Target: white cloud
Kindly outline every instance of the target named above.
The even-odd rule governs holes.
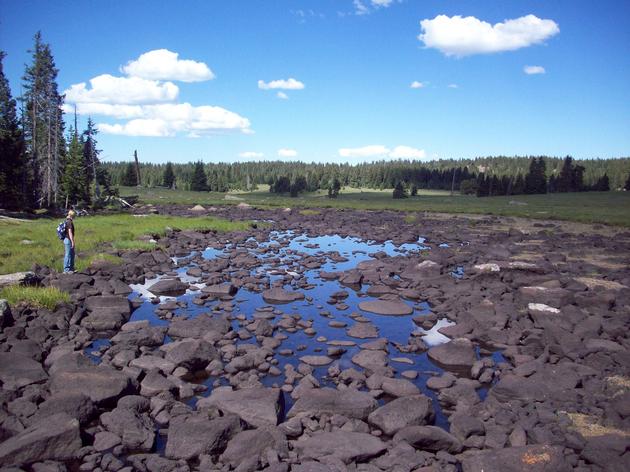
[[[143,107],[139,105],[115,105],[104,103],[76,103],[76,110],[78,115],[97,115],[108,116],[119,119],[130,119],[143,117]],[[63,106],[63,111],[68,114],[74,113],[75,109],[73,105],[66,103]]]
[[[108,74],[104,74],[93,78],[89,80],[91,88],[88,89],[86,82],[72,85],[69,89],[64,91],[66,103],[104,103],[118,105],[129,105],[164,102],[170,102],[177,99],[179,92],[178,87],[171,82],[159,82],[136,77],[115,77]]]
[[[265,90],[273,89],[296,90],[300,90],[305,88],[305,85],[301,82],[293,78],[290,78],[286,80],[274,80],[267,83],[262,80],[258,80],[258,88]]]
[[[174,134],[165,121],[157,119],[136,119],[123,124],[113,124],[113,125],[102,123],[97,125],[99,131],[108,134],[132,136],[158,137],[171,136]]]
[[[378,7],[389,7],[393,2],[393,0],[371,0],[372,5]]]
[[[389,157],[396,159],[411,159],[409,160],[418,159],[426,159],[426,153],[424,150],[411,147],[407,146],[399,145],[394,148],[389,154]]]
[[[289,98],[287,94],[281,91],[278,91],[276,95],[277,97],[278,98],[283,99],[285,100]]]
[[[338,150],[339,156],[347,158],[372,158],[379,157],[383,158],[388,157],[394,159],[422,159],[426,158],[426,152],[423,150],[401,145],[395,147],[393,150],[383,145],[369,145],[364,147],[352,148],[342,148]]]
[[[392,5],[396,1],[400,2],[402,0],[353,0],[354,14],[359,16],[371,14],[374,10],[382,8],[386,8]]]
[[[526,74],[531,75],[541,74],[545,74],[546,72],[545,68],[541,66],[525,66],[523,70]]]
[[[358,15],[365,15],[370,13],[370,11],[366,5],[361,1],[363,0],[353,0],[353,4],[355,8],[355,14]]]
[[[170,51],[166,49],[159,49],[150,51],[140,55],[138,59],[129,62],[121,68],[122,72],[130,76],[158,80],[176,80],[184,82],[196,82],[209,80],[215,78],[214,74],[211,70],[205,63],[192,60],[180,60],[178,53]]]
[[[453,83],[447,85],[448,88],[455,89],[459,88],[459,86],[457,84]]]
[[[278,156],[283,157],[296,157],[298,153],[297,152],[296,150],[292,149],[284,148],[282,148],[278,150]]]
[[[421,82],[417,81],[413,81],[410,86],[410,88],[415,89],[424,88],[426,85],[426,83]]]
[[[425,19],[420,22],[422,33],[417,37],[428,48],[436,48],[446,55],[459,57],[476,54],[482,54],[516,50],[525,47],[540,43],[560,32],[558,25],[552,20],[539,18],[531,14],[515,19],[508,19],[493,25],[472,16],[467,17],[439,15],[432,19]]]
[[[245,152],[243,152],[239,153],[239,157],[244,158],[260,158],[264,157],[264,153],[259,152],[247,151]]]
[[[382,156],[387,155],[390,151],[388,148],[382,145],[369,145],[364,147],[354,148],[342,148],[337,151],[341,157],[355,158],[353,157],[369,157]]]

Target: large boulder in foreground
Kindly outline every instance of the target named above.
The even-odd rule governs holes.
[[[88,368],[79,368],[75,370],[55,372],[52,377],[50,384],[50,390],[52,394],[67,393],[82,393],[86,395],[96,404],[101,406],[115,403],[120,397],[128,393],[132,393],[133,387],[130,378],[122,372],[107,366],[96,366]]]
[[[48,379],[48,376],[40,363],[27,356],[21,354],[10,352],[2,352],[0,355],[0,380],[3,384],[3,388],[9,390],[15,390],[32,384],[41,383]]]
[[[169,426],[167,442],[165,452],[166,457],[173,459],[182,459],[189,460],[197,457],[202,454],[218,454],[224,450],[230,438],[242,430],[241,423],[238,417],[234,415],[227,416],[211,420],[200,416],[186,417],[176,417]]]
[[[261,387],[247,388],[239,390],[232,390],[228,387],[221,387],[213,390],[212,394],[208,397],[201,399],[197,404],[197,409],[202,409],[208,407],[216,407],[226,413],[232,413],[238,416],[244,421],[253,427],[276,426],[284,408],[284,398],[281,390],[277,388],[267,388]]]
[[[349,388],[344,390],[338,390],[327,388],[320,389],[310,389],[302,395],[292,407],[287,416],[292,417],[300,413],[308,413],[316,415],[326,414],[331,415],[337,414],[352,418],[363,419],[367,418],[369,414],[377,408],[378,404],[376,400],[370,395],[364,392]]]
[[[463,472],[519,472],[523,471],[534,472],[568,472],[574,469],[566,461],[563,452],[562,447],[545,445],[528,445],[530,446],[504,448],[484,451],[467,456],[462,460]]]
[[[266,303],[279,304],[291,303],[295,301],[304,299],[304,295],[302,292],[294,291],[288,291],[283,289],[279,287],[273,287],[273,288],[266,290],[262,293],[263,298]]]
[[[359,308],[364,311],[386,316],[401,316],[413,314],[413,308],[401,300],[397,299],[398,300],[381,300],[367,301],[359,303]]]
[[[85,303],[87,308],[90,312],[88,316],[82,319],[81,325],[93,331],[106,331],[120,328],[129,318],[131,313],[131,306],[129,300],[125,297],[119,296],[106,295],[102,296],[95,296],[87,298]]]
[[[49,417],[1,443],[0,448],[0,467],[38,462],[46,460],[68,460],[73,458],[82,445],[80,434],[79,421],[64,413],[60,413]]]
[[[387,448],[386,444],[378,438],[366,433],[362,433],[342,431],[334,431],[317,434],[307,439],[294,442],[294,449],[298,451],[298,455],[301,460],[308,459],[316,459],[331,456],[335,457],[347,464],[353,461],[365,461],[384,452]]]
[[[421,394],[396,399],[384,405],[371,413],[368,417],[368,422],[372,425],[377,427],[387,435],[392,436],[401,429],[408,426],[419,425],[424,425],[432,423],[434,418],[434,412],[431,400],[426,396]]]
[[[189,286],[188,284],[182,282],[178,279],[163,279],[148,287],[148,290],[155,295],[162,296],[177,296],[182,295],[185,293]]]

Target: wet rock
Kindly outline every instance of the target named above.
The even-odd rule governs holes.
[[[300,361],[312,366],[322,366],[330,364],[334,360],[327,356],[309,355],[300,357]]]
[[[223,451],[231,438],[242,430],[239,418],[233,414],[211,420],[200,416],[184,416],[175,418],[169,426],[165,453],[166,457],[173,459],[183,459],[188,460],[196,458],[203,454],[217,454]]]
[[[208,314],[201,314],[195,317],[185,320],[177,319],[170,323],[168,330],[168,335],[175,338],[203,338],[207,340],[214,339],[221,339],[231,328],[230,322],[226,318],[213,316]]]
[[[381,440],[369,434],[352,432],[338,431],[318,434],[306,439],[298,441],[294,443],[294,448],[298,453],[299,459],[318,459],[329,456],[335,457],[347,464],[353,461],[365,461],[382,453],[388,447]]]
[[[533,445],[522,447],[514,447],[498,450],[484,451],[464,457],[462,461],[463,472],[520,472],[525,470],[535,472],[545,472],[549,471],[560,472],[568,472],[574,469],[566,461],[561,447],[545,445]]]
[[[360,339],[375,338],[379,337],[378,328],[371,323],[359,322],[352,326],[346,331],[348,336]]]
[[[307,413],[319,416],[325,414],[332,415],[337,414],[345,416],[349,418],[366,419],[370,413],[376,409],[378,404],[372,396],[366,393],[350,388],[342,390],[335,390],[329,388],[311,389],[297,400],[287,415],[290,419],[302,413]]]
[[[430,348],[427,354],[429,358],[447,369],[465,369],[469,371],[477,359],[472,342],[465,338],[457,338],[450,342]]]
[[[111,338],[111,342],[115,344],[124,344],[131,345],[135,347],[146,346],[158,346],[163,344],[166,330],[168,328],[156,326],[154,327],[146,327],[138,329],[123,331],[119,332],[115,336]]]
[[[266,303],[280,304],[291,303],[295,301],[304,299],[304,295],[302,292],[294,291],[288,291],[283,289],[279,287],[275,287],[270,289],[266,290],[262,293],[263,298]]]
[[[133,391],[133,386],[129,377],[125,374],[115,369],[105,366],[97,366],[90,368],[80,368],[70,371],[63,371],[55,372],[51,378],[50,387],[51,393],[55,394],[60,393],[73,393],[78,394],[82,393],[88,396],[97,405],[104,405],[114,403],[122,396]]]
[[[221,284],[210,285],[205,287],[201,289],[202,292],[215,297],[233,296],[237,293],[238,289],[236,286],[230,283],[225,283]]]
[[[91,314],[81,320],[81,325],[93,331],[106,331],[120,328],[129,318],[131,311],[129,300],[124,297],[109,295],[97,296],[87,298],[85,303],[87,308]]]
[[[408,305],[401,300],[376,300],[372,301],[360,302],[359,307],[361,310],[381,315],[390,316],[401,316],[413,314],[413,308]]]
[[[48,379],[48,376],[40,363],[27,356],[21,354],[10,352],[0,352],[0,380],[3,384],[3,388],[9,390],[15,390],[32,384],[41,383]]]
[[[202,399],[197,404],[197,408],[200,409],[210,407],[215,407],[225,412],[234,414],[238,416],[247,423],[255,427],[274,426],[278,424],[279,418],[284,407],[284,398],[281,390],[277,388],[265,388],[261,387],[247,388],[240,390],[233,390],[224,387],[215,389],[210,396]]]
[[[187,283],[183,283],[178,279],[162,279],[157,282],[149,287],[148,290],[155,295],[160,296],[177,296],[182,295],[185,293],[189,286]]]
[[[392,436],[401,429],[408,426],[419,425],[424,425],[432,423],[434,418],[434,411],[430,399],[424,395],[420,394],[396,399],[373,411],[368,417],[368,422],[382,431],[388,436]]]
[[[386,352],[382,351],[367,350],[363,350],[352,357],[352,362],[371,372],[384,372],[387,368],[388,357]]]
[[[384,378],[381,384],[381,388],[385,393],[394,397],[400,397],[420,395],[420,391],[417,386],[408,380],[404,379],[392,378]]]
[[[187,339],[174,342],[164,345],[161,349],[166,352],[165,359],[173,363],[177,366],[184,367],[190,371],[203,370],[212,360],[219,359],[219,354],[211,343],[202,340],[194,339]]]
[[[394,443],[404,441],[418,449],[434,452],[443,450],[453,454],[460,452],[462,449],[462,444],[457,438],[440,428],[433,426],[409,426],[398,431],[393,438]]]
[[[63,413],[59,413],[51,416],[25,430],[17,435],[10,438],[0,444],[0,466],[18,465],[24,463],[32,463],[47,460],[67,460],[73,458],[82,445],[78,420]]]

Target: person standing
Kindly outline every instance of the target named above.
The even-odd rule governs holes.
[[[76,214],[74,210],[69,210],[66,219],[66,235],[63,241],[65,250],[64,259],[64,273],[71,273],[75,271],[74,267],[75,245],[75,229],[74,225],[73,220]]]

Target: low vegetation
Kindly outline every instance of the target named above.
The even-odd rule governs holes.
[[[64,302],[66,303],[70,302],[70,295],[54,287],[43,287],[21,286],[16,285],[3,288],[0,292],[0,299],[6,299],[12,306],[20,302],[24,302],[31,306],[39,308],[43,307],[52,310],[60,303]]]
[[[165,234],[168,228],[187,230],[193,229],[202,230],[211,229],[219,231],[241,230],[247,228],[248,222],[232,222],[212,217],[187,218],[158,215],[152,215],[140,217],[127,214],[101,216],[83,217],[76,219],[77,243],[76,269],[81,270],[96,260],[106,260],[113,263],[120,262],[119,258],[106,252],[108,247],[114,250],[143,249],[153,248],[156,244],[138,238],[146,235],[159,236]],[[55,231],[58,221],[50,219],[39,219],[30,221],[22,221],[4,220],[0,221],[0,274],[29,270],[34,262],[61,270],[64,251],[63,244],[58,239]]]

